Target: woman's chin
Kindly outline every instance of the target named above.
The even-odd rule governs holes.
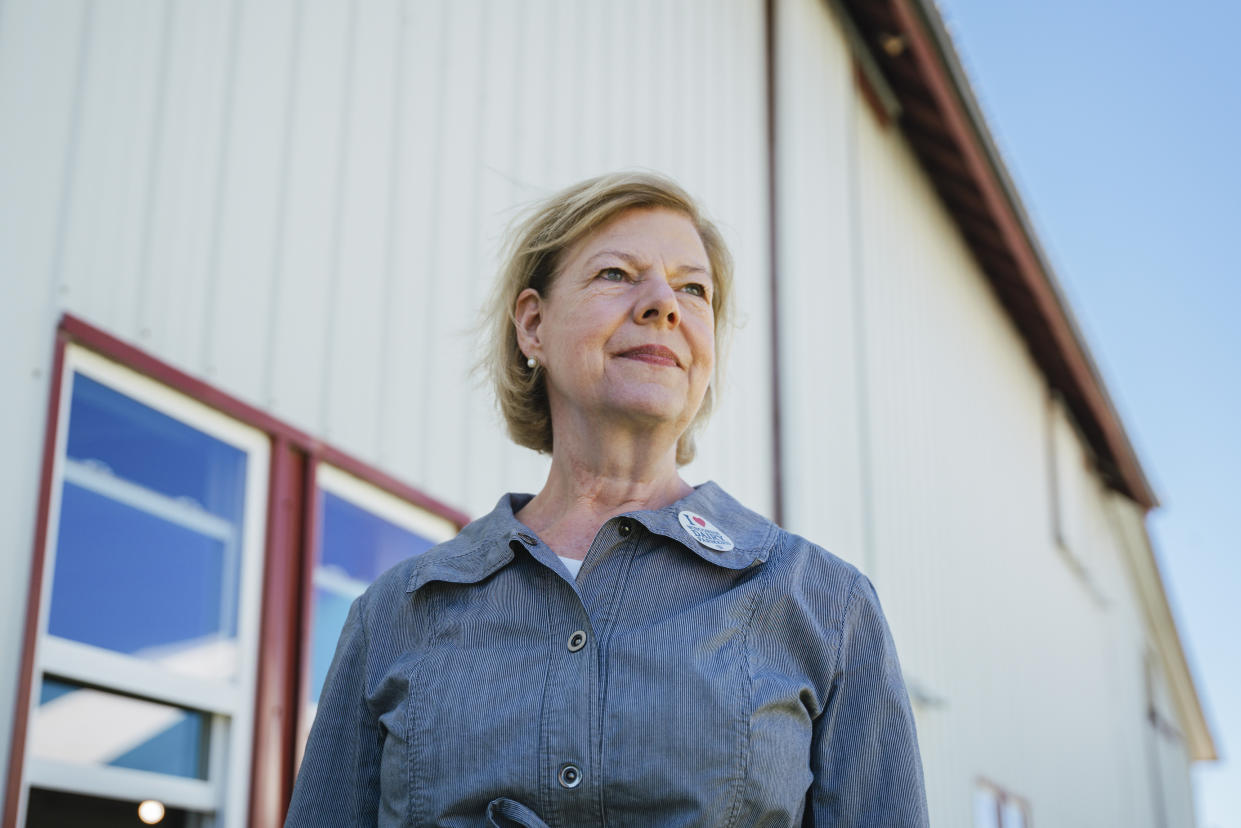
[[[642,394],[615,401],[607,410],[606,417],[611,422],[624,421],[652,431],[669,432],[677,436],[687,427],[698,407],[691,408],[683,395]]]

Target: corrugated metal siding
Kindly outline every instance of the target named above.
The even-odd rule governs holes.
[[[859,250],[856,229],[852,121],[855,116],[849,57],[825,3],[814,0],[778,3],[779,155],[780,346],[783,396],[781,412],[787,450],[785,458],[785,526],[861,565],[866,549],[866,510],[862,458],[866,450],[858,393],[861,382],[858,313]]]
[[[62,193],[71,185],[64,160],[75,145],[79,111],[75,104],[82,79],[81,45],[88,23],[81,5],[8,1],[0,11],[0,194],[0,330],[4,334],[5,358],[0,360],[0,379],[5,392],[0,411],[5,454],[0,469],[0,564],[6,574],[0,594],[7,610],[0,614],[0,667],[7,678],[0,683],[0,746],[7,750],[10,741],[27,592],[48,395],[54,312],[58,300],[55,275],[61,268],[59,251],[64,222]]]
[[[785,0],[781,5],[781,304],[788,509],[785,522],[866,569],[875,579],[915,693],[933,700],[917,706],[933,824],[969,825],[974,782],[983,777],[1032,802],[1035,825],[1154,825],[1141,672],[1148,637],[1104,490],[1068,421],[1059,424],[1061,484],[1076,506],[1069,550],[1057,547],[1053,528],[1048,440],[1051,411],[1044,381],[898,130],[881,126],[854,87],[846,40],[828,5],[817,0]],[[1173,822],[1186,812],[1166,746],[1158,759]]]
[[[63,311],[73,314],[471,513],[485,512],[505,489],[537,490],[546,472],[546,460],[508,443],[486,390],[470,379],[477,311],[493,277],[502,230],[523,204],[588,175],[636,165],[666,171],[703,199],[721,224],[738,260],[738,305],[746,322],[734,342],[728,387],[688,479],[715,478],[759,511],[771,510],[769,346],[762,4],[757,0],[642,0],[638,2],[321,0],[5,2],[0,10],[0,170],[6,334],[4,425],[16,455],[0,470],[5,522],[6,605],[23,605],[54,324]],[[0,623],[6,675],[14,676],[22,621],[10,613]],[[11,709],[12,682],[3,683],[0,707]]]
[[[760,509],[770,508],[768,445],[739,437],[768,432],[761,9],[759,2],[642,2],[623,8],[604,2],[272,2],[257,3],[86,3],[76,7],[80,29],[67,25],[41,36],[64,52],[62,65],[84,64],[77,90],[47,102],[79,121],[70,147],[54,159],[63,184],[60,237],[49,241],[63,287],[56,310],[68,310],[450,501],[476,512],[487,508],[504,487],[537,488],[545,465],[504,440],[486,394],[469,383],[475,315],[492,277],[501,232],[519,205],[588,174],[641,165],[669,172],[703,197],[723,223],[738,255],[741,306],[750,320],[734,350],[733,388],[702,452],[706,460],[688,473],[723,477]],[[15,3],[7,12],[9,28],[40,11]],[[50,338],[45,318],[33,337]]]

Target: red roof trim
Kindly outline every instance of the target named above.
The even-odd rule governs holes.
[[[842,0],[888,79],[902,107],[902,127],[910,143],[997,294],[1023,337],[1050,386],[1061,393],[1081,428],[1106,481],[1147,510],[1158,502],[1066,305],[1062,299],[982,121],[975,108],[946,34],[939,31],[937,14],[922,0]]]

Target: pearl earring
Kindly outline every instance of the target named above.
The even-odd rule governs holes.
[[[538,363],[535,357],[528,357],[526,363],[528,368],[533,369],[537,367]]]

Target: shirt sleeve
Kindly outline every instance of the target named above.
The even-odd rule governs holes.
[[[922,768],[913,717],[891,635],[871,582],[859,573],[849,592],[835,671],[822,714],[815,720],[811,748],[811,769],[814,778],[807,802],[805,825],[841,828],[925,828],[928,820]]]
[[[319,826],[375,826],[377,822],[380,793],[379,777],[383,734],[379,723],[366,702],[366,665],[367,641],[364,620],[365,594],[351,606],[326,678],[315,720],[312,726],[285,823],[286,828],[315,828]]]

